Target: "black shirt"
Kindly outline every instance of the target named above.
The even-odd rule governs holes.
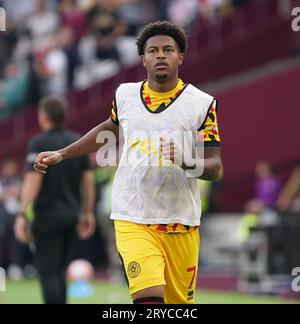
[[[81,189],[81,182],[83,173],[91,168],[88,157],[79,157],[81,158],[72,159],[64,161],[57,165],[51,166],[47,169],[47,174],[43,178],[41,190],[34,204],[34,211],[37,218],[41,215],[72,215],[78,218],[80,211]],[[80,136],[72,132],[62,128],[56,128],[37,136],[30,141],[26,163],[27,170],[33,170],[34,161],[38,153],[46,151],[55,151],[67,146],[76,141]]]

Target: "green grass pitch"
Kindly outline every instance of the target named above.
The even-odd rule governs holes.
[[[72,304],[129,304],[131,302],[127,288],[125,284],[116,284],[99,281],[93,281],[92,283],[95,293],[92,297],[87,298],[73,299],[68,300]],[[288,301],[270,297],[258,296],[252,296],[233,293],[227,293],[207,291],[198,291],[196,297],[196,303],[199,304],[277,304],[296,303],[300,304],[300,301]],[[0,292],[0,303],[5,304],[39,304],[42,302],[38,283],[36,280],[27,280],[19,282],[13,282],[9,281],[7,284],[7,292]]]

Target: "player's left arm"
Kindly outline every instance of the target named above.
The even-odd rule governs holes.
[[[203,171],[201,176],[196,178],[199,179],[209,181],[218,181],[222,177],[223,171],[222,163],[221,158],[221,151],[220,147],[214,146],[206,146],[204,149],[204,161],[200,164],[203,164]],[[168,143],[166,142],[161,144],[164,146],[163,151],[163,155],[166,159],[171,160],[175,165],[176,155],[176,148],[174,143]],[[195,170],[196,165],[192,166],[187,166],[184,162],[179,166],[186,171],[191,170]]]
[[[221,151],[220,147],[212,146],[208,146],[204,148],[204,168],[203,173],[198,179],[209,181],[217,181],[221,179],[223,171],[221,157]]]
[[[209,181],[218,181],[222,176],[223,171],[221,157],[221,142],[218,124],[217,118],[217,114],[218,104],[217,100],[215,99],[209,109],[205,120],[203,124],[199,129],[198,138],[204,141],[204,166],[203,173],[198,179]]]
[[[201,176],[197,177],[199,179],[209,181],[218,181],[222,176],[223,171],[221,157],[221,143],[218,124],[217,119],[217,100],[214,100],[209,109],[206,118],[201,126],[198,131],[197,141],[201,142],[201,145],[204,145],[204,155],[203,160],[201,163],[203,166],[203,171]],[[176,165],[176,155],[178,154],[182,157],[182,152],[176,148],[174,142],[169,143],[165,139],[161,138],[163,151],[162,152],[166,159],[170,159]],[[194,170],[197,165],[188,167],[182,159],[178,159],[182,162],[180,165],[184,170]]]
[[[220,147],[216,146],[206,146],[204,149],[204,159],[202,163],[203,165],[203,171],[201,176],[197,177],[199,179],[209,181],[218,181],[222,177],[223,171],[221,157],[221,151]],[[163,146],[162,153],[167,160],[171,160],[175,164],[177,152],[176,148],[174,143],[169,143],[162,139],[162,148]],[[187,166],[183,160],[182,164],[178,165],[185,171],[191,170],[195,170],[196,165],[192,166]]]

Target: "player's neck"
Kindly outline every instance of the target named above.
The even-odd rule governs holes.
[[[156,81],[149,79],[148,80],[148,85],[151,90],[155,92],[162,93],[169,92],[177,87],[179,80],[178,78],[173,79],[175,80],[171,80],[165,83],[160,83]]]

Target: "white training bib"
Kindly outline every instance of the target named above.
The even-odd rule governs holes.
[[[161,161],[159,157],[159,139],[162,135],[167,139],[172,133],[172,138],[179,138],[185,132],[195,132],[200,129],[206,118],[209,109],[215,99],[191,85],[187,85],[178,97],[162,111],[157,113],[149,110],[142,99],[142,90],[143,82],[135,83],[121,84],[116,93],[115,101],[119,122],[123,132],[124,140],[123,150],[120,161],[114,180],[112,192],[112,210],[111,219],[146,224],[168,224],[177,223],[192,226],[200,225],[201,209],[200,193],[197,179],[188,177],[182,168],[178,166],[161,166]]]

